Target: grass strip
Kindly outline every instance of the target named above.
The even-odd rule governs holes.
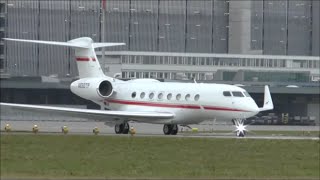
[[[1,177],[36,177],[55,178],[92,177],[115,178],[199,178],[302,178],[319,178],[319,141],[313,140],[272,140],[238,139],[194,138],[137,137],[101,136],[61,135],[13,135],[1,134]]]

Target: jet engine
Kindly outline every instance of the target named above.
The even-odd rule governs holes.
[[[110,81],[106,79],[98,78],[84,78],[76,81],[71,84],[70,87],[71,91],[75,94],[85,99],[87,99],[93,101],[100,101],[102,100],[110,97],[115,93],[113,83]]]
[[[98,88],[97,91],[100,96],[106,98],[110,97],[113,93],[113,87],[111,83],[112,82],[107,81],[109,80],[105,80],[100,83]]]

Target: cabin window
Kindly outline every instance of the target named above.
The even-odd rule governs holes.
[[[133,92],[132,94],[132,98],[135,98],[136,96],[136,92]]]
[[[181,98],[181,94],[177,94],[176,96],[176,100],[180,100]]]
[[[231,93],[228,91],[224,91],[223,94],[225,96],[231,96]]]
[[[154,95],[154,93],[150,93],[149,95],[149,99],[153,99]]]
[[[145,96],[145,92],[143,92],[140,94],[140,98],[143,99]]]
[[[158,99],[161,100],[163,99],[163,93],[159,93],[158,95]]]
[[[197,101],[199,100],[200,96],[198,93],[196,96],[195,94],[194,100]]]
[[[188,94],[185,96],[185,100],[188,101],[190,100],[190,94]]]
[[[245,91],[246,92],[243,92],[246,97],[251,97],[249,93]]]
[[[170,92],[167,96],[167,99],[170,100],[172,99],[172,94]]]
[[[241,93],[243,92],[237,91],[232,91],[233,96],[236,97],[243,97],[245,96]]]

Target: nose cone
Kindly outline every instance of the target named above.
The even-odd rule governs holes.
[[[250,105],[250,111],[258,113],[259,112],[259,108],[255,102],[253,99]]]
[[[243,118],[248,118],[253,116],[259,113],[259,108],[255,102],[252,98],[248,98],[244,101],[242,101],[241,105],[239,104],[240,105],[239,108],[240,109],[244,110],[243,116],[245,117]]]
[[[255,102],[251,97],[248,103],[247,109],[250,116],[250,117],[255,115],[259,113],[260,109],[259,111],[259,108]]]

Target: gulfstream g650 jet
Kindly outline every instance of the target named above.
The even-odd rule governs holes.
[[[50,112],[75,117],[82,117],[97,121],[101,121],[114,124],[116,134],[127,134],[129,130],[129,121],[159,124],[164,124],[163,131],[166,135],[175,135],[178,131],[178,125],[183,125],[196,124],[206,120],[216,119],[219,120],[235,120],[236,130],[238,136],[243,136],[245,132],[244,124],[242,120],[236,120],[250,117],[255,115],[261,111],[273,110],[273,103],[268,86],[265,86],[264,103],[263,107],[259,108],[255,102],[245,90],[237,86],[221,84],[183,83],[163,82],[153,79],[137,79],[125,81],[106,76],[102,70],[94,50],[96,48],[124,45],[124,43],[94,43],[92,39],[87,37],[82,37],[66,42],[42,41],[32,40],[12,39],[6,38],[7,41],[13,41],[44,44],[70,47],[75,49],[75,58],[79,73],[79,80],[74,81],[70,86],[70,90],[75,94],[83,98],[91,101],[101,106],[101,110],[95,110],[59,107],[21,104],[1,103],[1,107],[7,107],[31,111]],[[103,110],[106,108],[110,110]]]

